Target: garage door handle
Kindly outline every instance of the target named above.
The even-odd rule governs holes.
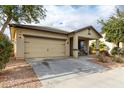
[[[49,49],[46,50],[49,51]]]
[[[31,43],[28,41],[24,41],[24,43]]]
[[[29,54],[29,52],[24,52],[24,54]]]

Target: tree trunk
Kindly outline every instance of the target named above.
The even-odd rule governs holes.
[[[8,24],[10,23],[11,19],[9,16],[3,25],[0,32],[1,33],[3,34]]]
[[[117,42],[117,46],[119,49],[119,46],[120,42]]]

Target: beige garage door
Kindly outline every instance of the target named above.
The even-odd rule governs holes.
[[[29,37],[25,37],[24,44],[25,42],[25,46],[24,50],[25,48],[25,52],[24,55],[25,53],[25,58],[41,57],[58,57],[65,56],[65,42],[64,40],[50,39],[43,38]]]

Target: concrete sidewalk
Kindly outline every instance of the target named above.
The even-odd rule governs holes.
[[[118,68],[111,70],[101,73],[99,73],[91,74],[87,76],[82,76],[84,77],[80,76],[76,78],[73,78],[69,80],[67,80],[58,84],[57,83],[55,87],[64,88],[123,88],[124,86],[124,67],[120,67],[122,68]]]

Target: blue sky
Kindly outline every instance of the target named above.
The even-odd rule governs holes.
[[[62,6],[58,5],[52,5],[48,6],[49,5],[45,6],[43,7],[45,7],[47,11],[45,20],[41,20],[39,24],[34,24],[36,25],[49,26],[62,29],[69,31],[75,30],[86,26],[91,25],[95,27],[100,33],[101,29],[101,26],[102,25],[98,24],[97,20],[100,19],[107,19],[112,15],[115,13],[116,7],[124,8],[124,6],[118,6],[112,5],[108,6],[104,5],[60,5]],[[9,33],[8,29],[7,31],[6,29],[6,33]],[[34,25],[33,22],[32,25]]]

